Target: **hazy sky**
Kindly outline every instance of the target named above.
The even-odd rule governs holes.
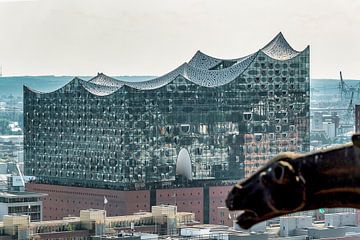
[[[0,0],[0,62],[3,67],[3,74],[7,76],[16,75],[95,75],[98,71],[110,75],[161,75],[173,69],[182,63],[189,60],[196,51],[200,50],[212,56],[223,58],[235,58],[255,52],[273,38],[281,30],[289,43],[297,50],[303,50],[307,45],[311,45],[311,77],[316,78],[338,78],[339,69],[343,71],[344,78],[360,79],[360,0],[354,0],[265,0],[261,1],[249,0],[100,0],[50,0],[24,1]]]

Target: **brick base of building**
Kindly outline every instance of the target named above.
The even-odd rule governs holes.
[[[151,205],[158,205],[162,204],[177,205],[178,211],[195,213],[195,219],[201,223],[222,224],[232,226],[233,222],[225,205],[225,200],[229,191],[231,190],[232,186],[189,187],[183,188],[156,189],[150,190],[126,191],[102,189],[90,188],[72,187],[46,184],[28,183],[26,189],[33,192],[45,193],[49,195],[43,198],[43,220],[52,220],[61,219],[67,216],[79,216],[80,210],[93,208],[94,209],[101,209],[105,208],[108,216],[130,215],[136,212],[145,211],[151,211]],[[104,206],[104,197],[106,197],[108,203]]]

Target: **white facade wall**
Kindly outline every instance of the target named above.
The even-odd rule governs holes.
[[[291,236],[296,229],[308,228],[312,226],[312,217],[310,216],[292,216],[288,217],[280,217],[280,236],[283,237]]]
[[[189,237],[194,236],[209,235],[210,233],[210,228],[201,229],[193,228],[182,228],[180,232],[181,236],[187,236]]]
[[[327,122],[323,122],[323,129],[328,136],[328,137],[332,139],[336,137],[336,132],[335,123]]]
[[[357,218],[356,213],[336,213],[332,214],[325,214],[325,226],[341,227],[342,226],[357,226]]]

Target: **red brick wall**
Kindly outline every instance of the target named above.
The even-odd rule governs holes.
[[[151,211],[150,202],[150,191],[146,190],[132,191],[123,191],[74,187],[29,183],[26,187],[28,191],[44,193],[50,195],[43,199],[43,220],[61,219],[66,216],[79,216],[80,210],[92,208],[99,209],[103,209],[104,196],[106,196],[108,203],[106,206],[107,216],[129,215],[139,211]],[[190,212],[195,213],[196,220],[202,223],[204,222],[204,191],[201,186],[196,188],[160,189],[156,190],[156,205],[165,204],[174,205],[176,201],[179,212]],[[225,205],[225,199],[232,186],[217,186],[215,187],[209,187],[209,223],[214,224],[224,224],[230,226],[233,224],[233,219],[229,219],[229,213]]]
[[[60,219],[66,216],[79,216],[80,210],[92,208],[97,209],[103,209],[104,197],[105,195],[108,201],[106,206],[107,216],[125,215],[140,211],[150,211],[150,192],[146,190],[134,191],[123,191],[100,189],[73,187],[53,185],[29,183],[25,188],[29,191],[44,193],[49,195],[43,199],[43,220]]]
[[[163,204],[167,204],[174,205],[176,200],[177,210],[181,212],[190,212],[195,213],[195,219],[203,223],[204,219],[203,217],[204,213],[203,208],[204,204],[203,201],[204,197],[203,192],[203,188],[197,187],[199,188],[190,188],[168,189],[160,189],[156,191],[156,195],[157,205]]]
[[[229,219],[229,212],[227,208],[226,209],[225,201],[227,197],[228,194],[232,188],[232,186],[216,186],[212,187],[209,187],[209,211],[210,209],[209,216],[209,223],[212,224],[223,224],[229,226],[233,226],[233,219]]]

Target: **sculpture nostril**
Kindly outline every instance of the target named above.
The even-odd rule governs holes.
[[[243,189],[238,187],[234,187],[229,193],[227,198],[225,202],[227,207],[230,209],[228,210],[239,210],[240,204],[241,206],[241,201],[243,194]]]

